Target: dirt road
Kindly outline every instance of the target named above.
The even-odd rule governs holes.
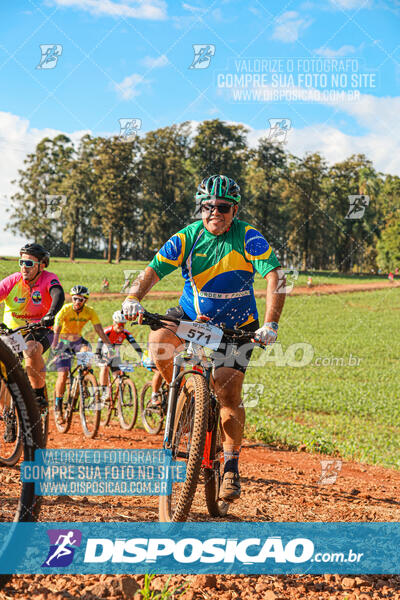
[[[344,461],[335,484],[320,484],[321,460],[328,457],[300,452],[283,451],[246,441],[241,455],[243,491],[241,499],[231,507],[226,519],[235,521],[400,521],[400,503],[398,495],[400,472]],[[217,598],[223,600],[281,600],[285,599],[362,600],[382,598],[400,598],[400,576],[340,576],[336,575],[314,576],[230,576],[199,575],[171,577],[170,586],[189,585],[181,600],[209,600]],[[33,598],[37,600],[101,600],[143,599],[137,593],[138,586],[143,582],[143,576],[108,576],[104,575],[78,576],[16,576],[0,594],[0,600],[12,598]],[[117,497],[113,498],[45,497],[40,517],[40,521],[157,521],[157,497]],[[160,448],[161,436],[153,437],[136,428],[133,432],[123,432],[115,421],[94,440],[88,440],[81,435],[78,415],[74,415],[72,431],[64,435],[55,435],[53,423],[47,447],[82,448]],[[202,489],[200,485],[193,506],[191,518],[199,521],[208,519]],[[168,578],[162,575],[152,581],[153,588],[160,590]]]

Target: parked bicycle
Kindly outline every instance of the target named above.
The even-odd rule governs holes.
[[[185,349],[174,357],[172,380],[168,387],[168,401],[163,449],[171,449],[173,460],[184,460],[186,464],[186,480],[181,483],[172,483],[170,495],[160,496],[159,503],[159,521],[185,521],[189,513],[198,483],[201,469],[203,470],[206,503],[209,514],[214,517],[222,517],[227,514],[230,504],[219,499],[219,492],[222,480],[220,467],[223,454],[220,426],[220,411],[218,402],[213,390],[212,373],[214,366],[214,356],[206,357],[203,348],[217,349],[223,336],[231,343],[240,342],[253,342],[254,333],[236,329],[229,329],[213,326],[208,323],[186,321],[163,315],[149,313],[144,311],[143,324],[150,325],[154,330],[163,327],[168,328],[168,322],[178,325],[176,335],[185,342]]]
[[[79,410],[81,423],[83,432],[87,438],[95,438],[99,427],[101,407],[98,384],[91,365],[95,359],[95,354],[91,352],[77,352],[67,347],[63,352],[69,356],[76,356],[77,364],[75,368],[70,368],[68,372],[66,391],[63,399],[59,418],[55,418],[55,423],[57,428],[61,433],[65,433],[70,429],[73,413]]]
[[[120,363],[117,370],[113,371],[109,379],[108,388],[108,396],[106,399],[100,398],[102,407],[101,414],[101,423],[104,427],[108,425],[113,415],[118,415],[120,426],[125,430],[131,430],[134,426],[137,418],[138,410],[138,396],[136,387],[133,381],[129,377],[128,373],[134,371],[134,364],[128,364]],[[97,364],[109,364],[109,361],[102,361]]]
[[[19,442],[24,461],[34,461],[34,451],[45,446],[43,438],[40,414],[35,395],[17,354],[11,348],[13,343],[3,332],[0,336],[0,386],[4,392],[1,396],[2,402],[12,401],[7,408],[3,402],[1,407],[0,426],[0,449],[3,459],[0,465],[0,484],[1,488],[0,521],[7,522],[32,521],[36,519],[39,509],[39,501],[35,493],[34,482],[21,482],[19,468],[14,466],[14,460],[7,464],[7,459],[10,455],[9,450],[5,450],[4,429],[4,410],[12,409],[16,415],[16,438],[14,444]],[[19,545],[15,542],[13,532],[9,537],[4,536],[0,545],[0,565],[2,555],[14,553],[16,562],[20,551]],[[0,588],[6,583],[11,576],[0,574]]]
[[[4,445],[0,450],[0,464],[16,465],[22,453],[23,445],[20,436],[20,430],[17,410],[11,395],[3,387],[0,391],[0,398],[2,398],[2,403],[0,421],[5,430],[3,436]],[[44,327],[38,323],[27,324],[13,329],[8,328],[4,323],[0,323],[0,335],[21,362],[23,356],[23,352],[26,348],[26,344],[22,334]],[[46,384],[44,392],[47,403],[46,406],[38,404],[38,398],[35,395],[35,403],[38,405],[42,430],[44,445],[47,441],[49,424],[49,412],[47,390]]]

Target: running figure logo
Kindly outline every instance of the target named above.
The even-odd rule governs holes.
[[[52,69],[56,67],[58,60],[62,53],[63,46],[58,44],[41,44],[40,47],[42,56],[39,63],[36,68],[39,69]]]
[[[342,460],[321,460],[321,473],[320,478],[318,482],[319,485],[333,484],[335,483],[340,472],[342,467]]]
[[[210,64],[211,59],[215,53],[215,45],[211,44],[193,44],[194,56],[192,64],[188,67],[191,69],[206,69]]]
[[[279,119],[275,118],[268,119],[270,127],[269,131],[268,136],[269,141],[273,142],[282,143],[286,141],[287,134],[291,127],[291,119],[286,118]]]
[[[142,120],[138,118],[122,118],[119,119],[120,131],[120,136],[119,136],[122,141],[129,142],[133,141],[136,136],[138,131],[141,127],[142,123]]]
[[[65,567],[70,565],[73,560],[76,548],[80,546],[82,537],[81,531],[77,529],[51,529],[47,531],[50,543],[48,555],[45,561],[41,566],[44,567]]]
[[[350,205],[347,213],[345,217],[347,219],[355,219],[353,220],[361,219],[364,215],[366,208],[369,204],[370,198],[366,195],[349,195],[348,197]]]

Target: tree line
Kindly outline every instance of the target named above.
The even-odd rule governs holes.
[[[400,265],[400,180],[399,176],[379,173],[364,154],[353,155],[329,167],[321,153],[309,153],[300,158],[287,152],[283,144],[274,142],[270,135],[260,139],[256,148],[247,146],[247,128],[215,119],[202,122],[194,135],[189,123],[176,124],[148,132],[142,138],[101,137],[83,136],[76,146],[66,135],[43,139],[26,158],[17,178],[18,191],[11,197],[9,230],[49,247],[53,255],[75,257],[103,257],[109,262],[124,259],[150,259],[168,237],[199,217],[193,198],[198,184],[205,176],[220,173],[233,177],[240,185],[242,198],[239,217],[255,226],[265,235],[283,264],[306,270],[334,269],[342,272],[392,269]],[[359,204],[359,213],[351,212],[351,199]]]

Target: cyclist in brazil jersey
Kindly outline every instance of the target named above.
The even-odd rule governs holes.
[[[61,413],[62,402],[65,390],[68,372],[71,367],[71,353],[77,352],[90,349],[90,344],[86,339],[82,337],[82,331],[85,326],[90,320],[96,332],[107,346],[108,344],[108,339],[104,332],[97,314],[93,308],[85,305],[90,293],[86,286],[80,285],[74,285],[71,290],[72,302],[64,305],[62,309],[57,315],[54,328],[54,339],[51,347],[56,351],[60,353],[55,362],[55,367],[58,373],[55,389],[55,419],[61,422],[62,418]]]
[[[142,318],[143,310],[141,301],[153,286],[180,266],[185,284],[178,306],[170,309],[166,313],[180,319],[192,320],[208,318],[212,324],[228,327],[239,327],[246,331],[254,332],[255,339],[265,344],[273,343],[277,337],[278,323],[286,295],[280,292],[283,276],[279,262],[267,241],[259,231],[250,224],[237,219],[241,190],[235,181],[225,175],[214,175],[203,180],[198,187],[195,198],[201,209],[201,219],[180,230],[163,245],[144,272],[133,284],[122,308],[128,319]],[[243,434],[245,415],[241,394],[244,376],[254,346],[246,343],[235,346],[222,338],[215,360],[214,388],[220,405],[221,423],[225,464],[220,494],[220,500],[231,501],[236,500],[241,492],[238,463]],[[158,348],[169,346],[175,348],[182,346],[169,323],[169,330],[163,328],[150,332],[149,347],[157,368],[169,383],[172,377],[173,355],[157,352]],[[260,328],[253,288],[255,271],[267,280],[266,311],[263,324]]]
[[[101,400],[107,400],[109,396],[109,389],[108,385],[109,375],[109,368],[113,372],[118,371],[121,360],[120,355],[120,347],[125,340],[131,345],[141,359],[143,355],[142,349],[130,332],[125,329],[126,319],[120,311],[113,312],[113,324],[103,330],[108,339],[108,349],[105,351],[110,355],[110,346],[113,351],[108,365],[100,367],[99,381],[102,388]],[[100,357],[102,357],[103,340],[99,338],[97,343],[96,354]]]
[[[19,261],[20,271],[12,274],[0,281],[0,302],[4,300],[4,310],[3,321],[11,330],[27,323],[39,323],[43,326],[24,335],[27,346],[24,354],[26,370],[31,384],[34,390],[40,406],[44,409],[47,404],[45,397],[45,366],[43,355],[49,348],[53,338],[52,326],[56,315],[64,304],[64,291],[57,275],[46,270],[50,260],[50,253],[42,246],[35,243],[28,243],[21,248]]]

